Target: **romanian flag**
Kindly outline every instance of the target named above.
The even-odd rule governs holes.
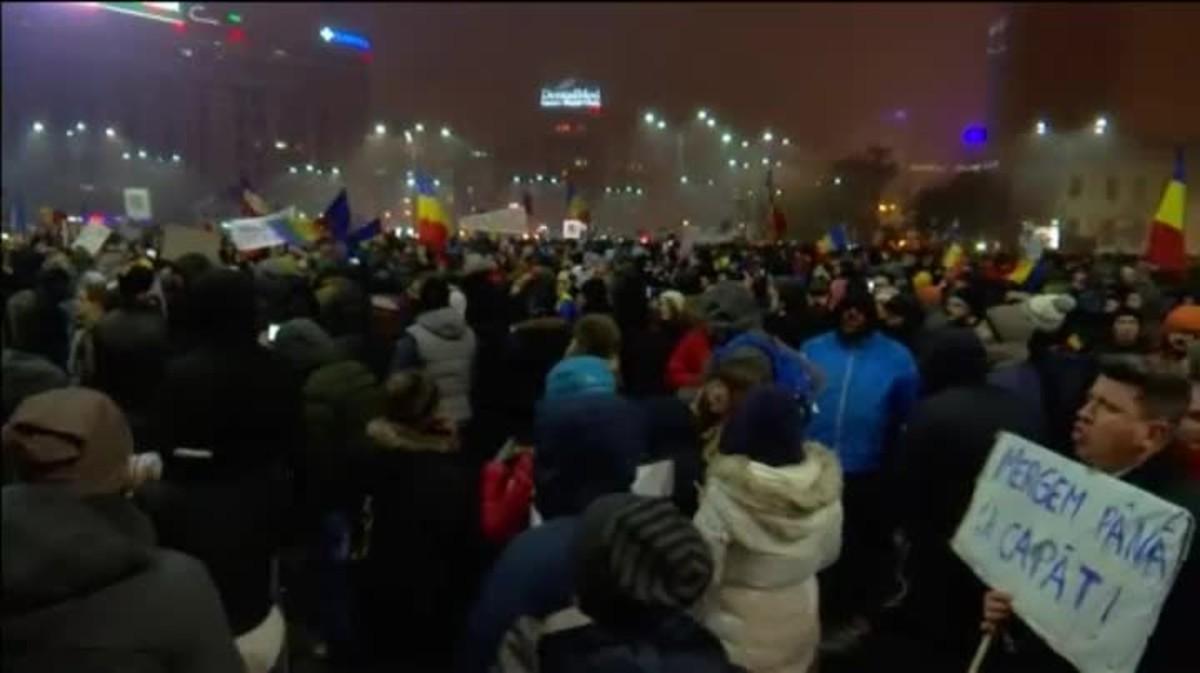
[[[846,248],[848,242],[846,232],[844,225],[835,225],[817,244],[817,249],[822,254],[827,254],[832,251],[836,251],[840,252]]]
[[[1145,259],[1162,270],[1179,272],[1185,270],[1187,264],[1185,246],[1184,219],[1186,196],[1186,187],[1184,181],[1184,159],[1182,149],[1177,149],[1174,172],[1166,187],[1155,217],[1150,226],[1148,246]]]
[[[437,253],[444,253],[449,235],[449,220],[440,202],[437,198],[433,181],[426,176],[419,176],[417,180],[417,198],[416,209],[417,237],[419,242]]]
[[[582,197],[577,191],[573,183],[568,182],[566,192],[566,206],[567,210],[566,219],[571,219],[581,221],[585,223],[590,223],[590,211],[587,204]]]
[[[943,267],[949,275],[957,275],[965,262],[965,255],[962,247],[959,242],[955,241],[948,246],[943,255],[942,262]]]
[[[1007,279],[1023,290],[1030,290],[1037,289],[1044,280],[1046,267],[1043,256],[1036,259],[1024,258],[1020,260],[1012,272],[1008,274]]]

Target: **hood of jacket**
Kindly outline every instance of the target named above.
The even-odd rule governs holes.
[[[754,462],[741,455],[717,455],[711,462],[708,471],[708,480],[703,498],[709,499],[726,522],[727,528],[738,543],[750,550],[783,554],[795,547],[808,544],[831,524],[840,503],[843,485],[842,474],[837,459],[832,452],[815,442],[807,442],[805,448],[806,459],[801,463],[777,468]]]
[[[448,453],[458,450],[457,437],[451,432],[431,432],[400,424],[381,418],[375,418],[367,424],[366,433],[368,439],[377,447],[389,451]]]
[[[599,496],[628,491],[636,475],[637,465],[646,454],[646,434],[643,418],[634,403],[608,393],[587,393],[571,397],[545,400],[538,405],[534,427],[536,457],[534,473],[536,505],[543,518],[579,514]]]
[[[988,357],[984,346],[973,330],[962,328],[949,327],[932,331],[922,349],[919,365],[921,382],[926,394],[931,395],[951,387],[979,385],[985,382],[988,372]]]
[[[27,614],[93,593],[148,568],[154,543],[153,529],[148,519],[127,499],[119,494],[81,498],[58,486],[19,484],[4,487],[2,497],[2,566],[5,618]]]
[[[466,330],[466,322],[463,314],[451,306],[421,313],[416,320],[416,324],[443,339],[450,340],[457,340],[463,337]]]

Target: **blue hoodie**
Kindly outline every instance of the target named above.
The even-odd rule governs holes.
[[[479,599],[468,620],[465,636],[459,649],[456,670],[460,673],[485,673],[494,662],[505,633],[523,616],[542,618],[570,606],[574,590],[571,548],[582,511],[598,497],[610,493],[627,491],[634,479],[638,462],[646,452],[646,433],[642,412],[633,404],[612,394],[586,393],[569,397],[543,400],[538,409],[535,425],[535,460],[536,506],[547,522],[522,533],[508,545],[485,581]]]
[[[835,330],[809,340],[802,348],[804,355],[821,369],[825,376],[825,385],[816,397],[817,409],[807,428],[807,437],[822,443],[835,452],[847,474],[877,471],[882,465],[882,455],[887,431],[907,417],[918,397],[919,379],[917,367],[908,350],[897,342],[877,332],[851,344],[841,340]]]

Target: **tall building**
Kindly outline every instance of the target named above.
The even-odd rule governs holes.
[[[990,99],[991,142],[1010,191],[1008,214],[1011,225],[1024,220],[1041,226],[1058,225],[1064,247],[1069,249],[1141,252],[1147,227],[1172,168],[1174,148],[1183,147],[1193,185],[1200,176],[1200,53],[1193,42],[1200,27],[1200,7],[1186,5],[1014,3],[1002,31],[1003,41],[989,40],[990,69],[995,80]],[[1185,222],[1189,250],[1200,253],[1200,189],[1192,189]]]
[[[4,182],[6,193],[20,191],[25,202],[74,209],[76,198],[92,209],[119,212],[124,187],[150,187],[156,219],[192,218],[221,199],[243,177],[259,185],[286,171],[289,165],[310,165],[327,170],[344,160],[347,152],[361,144],[369,110],[368,64],[359,51],[330,48],[318,39],[318,25],[303,34],[279,35],[249,4],[247,11],[209,10],[204,6],[181,3],[113,3],[139,6],[144,15],[111,12],[77,3],[3,4],[3,108]]]

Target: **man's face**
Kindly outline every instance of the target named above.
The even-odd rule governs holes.
[[[1136,387],[1100,375],[1093,385],[1084,406],[1078,412],[1072,435],[1076,455],[1086,464],[1109,473],[1116,473],[1138,466],[1165,445],[1170,436],[1170,427],[1166,421],[1147,419]]]
[[[1188,450],[1194,452],[1200,452],[1200,384],[1193,384],[1189,407],[1179,427],[1178,436],[1182,445]]]
[[[1127,347],[1132,346],[1136,344],[1140,335],[1140,323],[1136,317],[1128,315],[1122,315],[1115,320],[1113,326],[1113,337],[1116,344]]]
[[[840,319],[839,327],[842,334],[846,336],[853,336],[861,333],[866,329],[867,319],[862,310],[857,307],[850,307],[843,312]]]

